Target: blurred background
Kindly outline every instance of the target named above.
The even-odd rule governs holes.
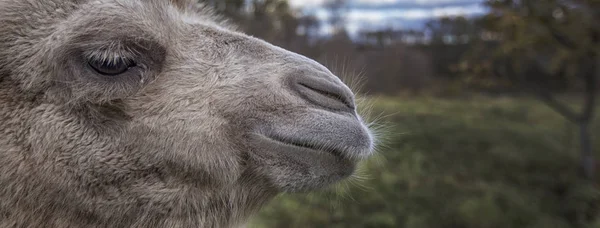
[[[600,227],[600,186],[595,164],[600,154],[600,114],[596,111],[600,72],[600,0],[222,0],[201,0],[227,17],[247,33],[314,59],[327,66],[350,84],[359,86],[363,105],[383,141],[376,156],[363,164],[355,177],[321,192],[306,194],[286,194],[275,199],[253,219],[249,227],[450,227],[462,228],[529,227]]]

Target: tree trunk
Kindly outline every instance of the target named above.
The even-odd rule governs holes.
[[[589,130],[590,121],[579,121],[580,136],[581,156],[581,167],[584,177],[593,181],[595,177],[595,163],[592,146],[591,137]]]
[[[590,180],[595,181],[595,165],[594,152],[592,146],[591,137],[589,128],[594,117],[594,113],[597,93],[597,87],[598,77],[600,77],[600,69],[597,65],[600,61],[600,57],[594,53],[590,53],[587,63],[587,68],[585,72],[585,97],[584,106],[578,122],[580,130],[581,150],[581,165],[584,176]]]

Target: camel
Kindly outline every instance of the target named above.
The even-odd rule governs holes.
[[[0,227],[141,227],[240,227],[267,202],[279,194],[289,192],[299,193],[319,190],[344,180],[353,174],[358,163],[370,157],[376,141],[368,124],[356,111],[355,93],[327,68],[315,61],[243,33],[206,7],[188,0],[0,0]]]

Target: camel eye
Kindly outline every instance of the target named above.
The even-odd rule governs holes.
[[[114,59],[103,59],[105,60],[92,59],[88,61],[89,66],[95,71],[100,74],[108,76],[115,76],[123,73],[127,71],[130,67],[136,66],[134,62],[128,59],[120,58]]]

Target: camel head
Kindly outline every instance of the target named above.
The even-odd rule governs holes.
[[[209,207],[212,198],[245,204],[264,196],[285,192],[309,191],[326,187],[352,175],[358,162],[370,156],[374,147],[372,133],[357,113],[354,94],[335,74],[317,62],[239,32],[208,10],[189,1],[129,0],[56,0],[34,1],[0,0],[0,79],[4,92],[0,94],[0,101],[15,105],[13,122],[24,123],[11,125],[11,118],[1,124],[27,136],[8,135],[1,148],[21,148],[0,156],[8,166],[23,163],[35,163],[39,172],[18,174],[0,180],[8,184],[25,174],[24,183],[34,182],[63,202],[73,203],[73,208],[93,208],[90,213],[105,213],[107,218],[116,218],[98,205],[114,200],[113,209],[125,215],[138,202],[152,202],[171,211],[187,211],[175,208],[194,205],[192,201],[204,202],[197,208]],[[33,154],[25,160],[13,159],[20,153]],[[211,217],[204,209],[197,209],[197,213]],[[43,199],[49,205],[57,204],[49,199]],[[37,198],[48,197],[39,191]],[[24,195],[12,194],[15,199]]]

